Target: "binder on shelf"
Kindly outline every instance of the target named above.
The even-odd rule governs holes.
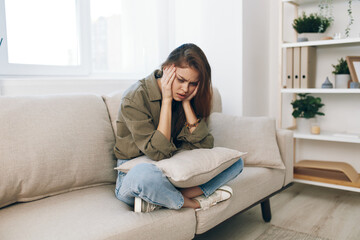
[[[294,47],[293,52],[293,87],[296,88],[300,88],[300,68],[301,60],[300,62],[301,56],[301,51],[300,47]]]
[[[308,47],[301,47],[300,54],[300,88],[315,88],[315,80],[316,60],[316,48],[307,46]]]
[[[293,88],[293,48],[286,48],[286,88]]]

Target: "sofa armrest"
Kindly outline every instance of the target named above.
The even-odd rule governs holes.
[[[283,162],[286,168],[286,172],[285,177],[284,186],[292,182],[293,180],[293,173],[294,153],[294,152],[293,131],[282,129],[277,129],[276,132],[276,137],[280,152]]]

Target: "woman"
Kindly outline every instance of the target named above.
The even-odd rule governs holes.
[[[178,149],[213,148],[213,137],[209,132],[206,121],[210,114],[212,98],[211,75],[211,68],[203,51],[197,46],[193,44],[184,44],[172,51],[161,67],[162,71],[156,70],[148,77],[135,83],[124,93],[117,122],[117,129],[116,144],[114,148],[115,154],[118,159],[118,166],[128,160],[145,154],[153,160],[160,160],[171,157]],[[241,159],[229,168],[208,182],[202,185],[184,189],[178,189],[173,186],[161,171],[154,164],[139,164],[132,168],[127,174],[119,171],[116,186],[115,193],[118,199],[134,207],[135,212],[149,212],[161,207],[166,207],[172,209],[179,209],[183,207],[188,207],[196,209],[205,209],[219,202],[230,198],[232,194],[231,188],[223,185],[238,175],[243,170],[243,163]]]

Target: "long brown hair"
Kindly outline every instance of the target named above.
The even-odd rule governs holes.
[[[197,93],[195,97],[191,100],[191,104],[198,118],[204,118],[205,120],[209,117],[212,105],[212,96],[211,73],[211,68],[207,59],[203,51],[196,45],[191,43],[187,43],[180,46],[172,51],[169,55],[165,62],[161,66],[161,70],[165,67],[173,64],[177,67],[185,68],[188,67],[195,69],[199,75],[199,88]],[[177,110],[179,114],[179,118],[175,126],[175,130],[176,136],[183,126],[186,118],[181,103],[175,103],[174,110]]]

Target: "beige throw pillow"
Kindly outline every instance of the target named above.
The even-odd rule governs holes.
[[[163,173],[167,176],[171,183],[178,187],[183,188],[197,186],[207,182],[226,169],[238,160],[245,154],[236,150],[220,147],[216,147],[212,149],[202,149],[186,150],[178,152],[170,158],[159,161],[154,161],[146,156],[142,156],[128,161],[116,168],[115,169],[126,173],[133,167],[141,163],[152,163],[161,169]]]
[[[244,162],[245,166],[252,166],[285,169],[279,150],[276,139],[275,119],[267,117],[244,117],[222,114],[224,113],[211,113],[209,120],[209,128],[211,133],[214,137],[214,146],[219,147],[225,147],[249,153],[244,158]]]

